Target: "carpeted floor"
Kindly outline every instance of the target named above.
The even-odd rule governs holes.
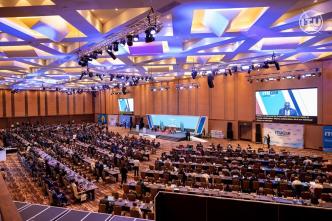
[[[49,204],[48,197],[43,195],[42,190],[31,177],[21,164],[16,154],[7,155],[7,162],[0,162],[0,168],[5,168],[8,175],[6,181],[9,190],[14,200],[23,201],[31,203]],[[94,211],[98,211],[98,205],[100,200],[106,195],[111,195],[115,191],[121,194],[123,193],[119,184],[115,184],[95,183],[99,187],[96,191],[96,200],[87,202],[80,204],[72,204],[67,207],[75,209]],[[149,167],[149,165],[154,165],[154,161],[160,156],[162,152],[169,152],[172,148],[182,144],[186,145],[187,143],[196,144],[196,142],[190,141],[191,142],[186,141],[176,142],[161,140],[157,140],[161,143],[161,147],[156,154],[150,156],[150,161],[141,163],[140,169],[144,169]],[[326,159],[332,162],[332,153],[326,153],[319,151],[304,149],[297,149],[276,147],[275,150],[279,151],[285,149],[290,152],[302,155],[315,155],[322,156]],[[207,143],[203,143],[205,147],[211,143],[226,145],[230,142],[235,145],[239,144],[244,147],[246,147],[250,143],[252,147],[256,149],[263,146],[262,145],[244,141],[230,141],[222,139],[209,139]],[[128,130],[121,128],[110,128],[110,130],[117,131],[122,134],[128,134]],[[128,175],[128,181],[133,180],[133,174],[131,171]]]

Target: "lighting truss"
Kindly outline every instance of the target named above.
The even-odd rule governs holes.
[[[321,68],[313,68],[315,69],[303,70],[296,70],[283,72],[264,74],[259,74],[251,75],[247,76],[247,80],[249,83],[258,82],[278,81],[282,80],[286,80],[297,79],[299,80],[307,78],[316,77],[320,77],[321,75]]]
[[[176,84],[176,88],[177,90],[192,89],[199,88],[199,84],[197,83],[190,83],[186,84]]]
[[[151,86],[150,89],[152,92],[162,91],[166,91],[170,89],[170,87],[168,86],[158,86],[160,87],[155,86]]]
[[[84,55],[88,55],[95,51],[105,50],[108,46],[113,44],[115,42],[121,43],[124,39],[127,39],[127,36],[136,36],[140,34],[153,27],[154,28],[158,30],[160,30],[162,26],[162,24],[160,21],[160,14],[156,12],[151,8],[151,9],[146,17],[131,24],[124,30],[118,33],[114,33],[110,35],[104,40],[100,42],[89,48],[81,50],[78,53],[79,57],[83,57]]]

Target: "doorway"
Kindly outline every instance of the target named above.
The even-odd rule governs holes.
[[[241,121],[238,123],[239,133],[239,139],[242,140],[251,141],[252,139],[252,122],[247,122]]]

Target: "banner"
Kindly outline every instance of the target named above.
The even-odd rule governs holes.
[[[107,124],[107,115],[105,114],[99,114],[98,117],[98,124]]]
[[[108,125],[111,126],[116,126],[118,122],[118,115],[108,115]]]
[[[327,152],[332,152],[332,126],[324,126],[323,129],[323,150]]]
[[[263,126],[263,136],[266,137],[268,133],[270,136],[270,144],[272,145],[288,147],[299,148],[303,148],[304,144],[304,125],[292,124],[286,124],[268,123],[264,123]],[[264,139],[264,143],[266,143],[266,139]]]

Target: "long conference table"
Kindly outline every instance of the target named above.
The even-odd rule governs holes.
[[[233,192],[222,191],[218,189],[213,189],[195,188],[180,186],[181,187],[175,186],[168,186],[168,187],[164,184],[149,183],[143,182],[148,191],[151,191],[152,188],[158,191],[165,191],[178,193],[189,194],[201,195],[218,197],[231,198],[245,200],[251,200],[269,202],[287,204],[307,206],[312,206],[308,200],[303,200],[287,198],[273,196],[265,195],[252,194],[247,193]],[[318,207],[328,208],[332,209],[332,203],[326,202],[327,203],[322,203],[317,206]],[[134,190],[136,186],[137,182],[133,181],[128,184],[130,189]]]
[[[88,211],[83,211],[66,208],[50,206],[46,205],[35,204],[31,204],[23,202],[16,201],[15,204],[18,211],[21,216],[23,221],[148,221],[145,219],[141,219],[137,218],[113,215],[109,214],[92,212]]]

